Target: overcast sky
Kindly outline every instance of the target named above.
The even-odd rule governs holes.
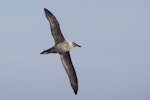
[[[150,0],[73,0],[41,0],[26,0],[22,1],[18,0],[2,0],[0,3],[0,73],[0,100],[150,100]],[[76,48],[71,50],[71,57],[78,76],[79,86],[78,94],[75,96],[69,82],[68,77],[62,65],[60,58],[58,54],[40,55],[40,52],[53,46],[54,45],[54,41],[51,35],[49,23],[45,17],[43,9],[45,8],[49,9],[57,18],[60,24],[63,35],[69,41],[75,41],[83,47],[81,48]]]

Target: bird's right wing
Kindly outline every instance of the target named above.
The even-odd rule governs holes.
[[[46,17],[48,20],[50,24],[52,35],[54,39],[56,44],[59,43],[63,42],[64,40],[65,42],[65,39],[61,32],[60,26],[59,23],[56,18],[50,11],[45,8],[44,9]]]
[[[61,60],[68,75],[70,82],[75,94],[77,94],[78,88],[78,82],[77,78],[76,73],[71,60],[70,54],[71,53],[68,52],[60,54],[61,58]]]

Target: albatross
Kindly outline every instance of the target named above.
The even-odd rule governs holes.
[[[71,86],[73,89],[75,94],[77,94],[78,88],[78,81],[77,77],[76,72],[72,63],[70,55],[70,52],[69,52],[72,48],[77,47],[81,47],[81,46],[74,42],[67,42],[62,34],[59,23],[56,18],[50,11],[45,8],[44,9],[46,17],[48,20],[50,24],[51,32],[54,39],[55,45],[52,47],[46,50],[45,50],[39,54],[59,53],[58,54],[60,55],[62,63],[64,67],[66,72],[68,75],[70,82]]]

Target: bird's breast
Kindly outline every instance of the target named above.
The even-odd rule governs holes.
[[[56,45],[56,47],[58,51],[58,53],[61,53],[68,52],[71,48],[67,42],[62,42],[64,43],[60,43]]]

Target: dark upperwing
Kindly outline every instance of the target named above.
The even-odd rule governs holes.
[[[45,8],[44,9],[46,17],[48,20],[50,24],[51,32],[53,37],[55,41],[55,44],[60,43],[65,41],[65,39],[61,32],[60,26],[59,23],[56,18],[50,11]]]
[[[77,94],[78,88],[78,81],[75,70],[72,63],[71,59],[70,54],[71,53],[68,52],[60,54],[62,63],[63,63],[66,73],[67,72],[70,82],[75,94]]]

